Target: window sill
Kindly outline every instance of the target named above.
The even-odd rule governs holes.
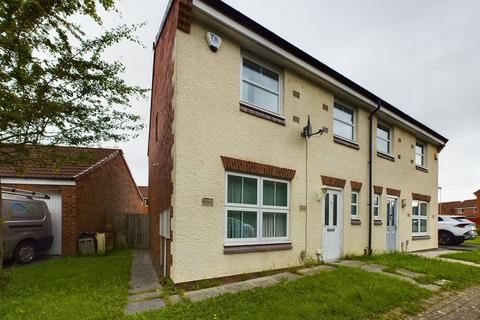
[[[382,220],[374,220],[374,225],[383,225],[383,224]]]
[[[395,158],[392,156],[379,151],[377,151],[377,156],[384,159],[394,162],[395,162]]]
[[[413,235],[412,237],[412,241],[421,240],[427,240],[431,239],[431,236],[427,234],[423,234],[425,235]]]
[[[286,123],[285,118],[281,117],[282,116],[272,114],[255,107],[252,106],[243,102],[240,102],[240,111],[244,112],[263,119],[271,121],[278,124],[286,126],[285,125]]]
[[[285,242],[283,243],[260,244],[242,245],[244,244],[234,245],[224,245],[224,254],[250,253],[257,252],[277,251],[284,250],[289,250],[293,248],[291,242]]]
[[[334,142],[351,148],[357,150],[359,150],[360,149],[358,144],[356,143],[345,139],[337,136],[334,136]]]
[[[357,218],[352,218],[351,221],[351,225],[361,225],[361,220]]]
[[[422,171],[423,172],[428,173],[428,169],[424,167],[416,165],[416,170]]]

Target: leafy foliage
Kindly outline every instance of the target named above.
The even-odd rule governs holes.
[[[96,37],[88,37],[83,31],[80,25],[70,21],[74,16],[83,15],[90,17],[96,24],[103,24],[97,10],[115,11],[114,0],[10,0],[0,2],[0,162],[21,166],[22,160],[30,158],[30,149],[24,146],[41,144],[52,145],[64,144],[69,145],[89,145],[105,141],[121,141],[130,138],[133,132],[142,128],[138,116],[126,110],[131,106],[131,98],[144,98],[146,90],[136,86],[129,85],[122,77],[125,67],[120,61],[108,62],[101,57],[105,49],[125,40],[139,44],[135,34],[140,25],[128,26],[122,25],[107,31]]]

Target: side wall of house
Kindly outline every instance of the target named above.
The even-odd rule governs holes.
[[[155,267],[160,275],[165,276],[169,275],[172,264],[171,243],[175,235],[173,231],[174,227],[171,222],[170,238],[163,241],[159,235],[160,223],[159,219],[162,212],[169,211],[171,220],[175,213],[172,201],[174,190],[174,112],[175,106],[174,96],[175,60],[174,56],[175,50],[175,40],[178,29],[188,32],[189,23],[184,24],[185,19],[191,18],[191,0],[176,0],[171,3],[162,31],[157,40],[154,52],[152,91],[149,132],[149,151],[148,155],[149,165],[149,203],[148,210],[150,217],[150,254]],[[163,255],[162,242],[166,247],[166,261],[163,261]]]
[[[144,208],[143,201],[131,176],[126,163],[122,155],[118,155],[109,161],[93,170],[77,180],[77,223],[76,238],[82,232],[106,232],[106,218],[109,214],[128,213],[144,213]]]
[[[193,21],[190,34],[179,32],[176,39],[175,138],[175,180],[173,204],[175,208],[173,254],[176,259],[170,274],[175,283],[287,267],[300,264],[302,253],[306,248],[308,258],[316,259],[316,253],[322,251],[323,203],[322,191],[325,187],[321,175],[347,180],[343,190],[343,220],[342,254],[362,254],[367,246],[368,234],[368,110],[350,102],[357,115],[355,131],[358,148],[353,148],[334,142],[333,131],[333,105],[336,98],[332,92],[287,68],[282,69],[283,113],[285,126],[242,111],[240,107],[240,73],[243,48],[219,30]],[[289,238],[293,246],[290,250],[232,254],[224,254],[226,232],[225,185],[225,170],[220,157],[224,156],[296,170],[290,185]],[[398,195],[398,251],[407,246],[409,251],[437,247],[437,147],[428,144],[426,150],[428,172],[417,170],[414,163],[416,135],[391,123],[393,129],[392,150],[393,161],[374,155],[374,185],[383,187],[380,209],[381,224],[373,226],[373,250],[386,251],[386,192]],[[418,239],[412,236],[412,205],[413,193],[429,196],[428,229],[429,235]],[[300,135],[309,115],[314,129],[325,127],[329,133],[308,139],[308,178],[306,167],[306,141]],[[358,223],[350,220],[351,181],[361,182]],[[204,38],[207,31],[216,32],[223,40],[222,47],[214,54],[208,47]],[[202,205],[202,198],[214,199],[207,205]],[[299,98],[294,96],[293,91],[299,92]],[[381,119],[388,124],[389,119]],[[307,236],[304,230],[307,223]]]
[[[2,186],[45,193],[61,194],[62,200],[62,255],[72,255],[76,253],[77,249],[77,231],[76,186],[39,185],[23,184],[5,184]]]

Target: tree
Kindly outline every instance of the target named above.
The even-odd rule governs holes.
[[[24,163],[30,159],[35,145],[67,145],[80,146],[96,144],[107,141],[124,141],[134,136],[136,131],[143,127],[138,116],[128,111],[132,98],[145,98],[146,90],[137,86],[130,85],[121,77],[126,67],[119,61],[107,62],[102,56],[105,49],[123,41],[128,41],[139,44],[134,32],[142,25],[122,25],[106,31],[99,36],[90,37],[83,32],[81,25],[71,22],[74,16],[85,16],[90,18],[97,24],[101,25],[102,21],[98,12],[103,9],[107,12],[115,12],[115,0],[2,0],[0,4],[0,162],[13,166],[20,172],[24,170]],[[0,216],[0,262],[2,256],[1,229],[1,213]],[[54,153],[48,152],[44,157],[55,157]],[[59,166],[63,159],[57,158]]]

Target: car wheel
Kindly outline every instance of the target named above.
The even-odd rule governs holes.
[[[444,231],[439,231],[438,241],[440,245],[448,245],[452,243],[454,238],[454,237],[451,233]]]
[[[37,247],[34,242],[30,241],[22,241],[16,248],[14,254],[14,260],[16,263],[24,265],[24,264],[28,264],[36,260],[38,252],[37,251]]]

